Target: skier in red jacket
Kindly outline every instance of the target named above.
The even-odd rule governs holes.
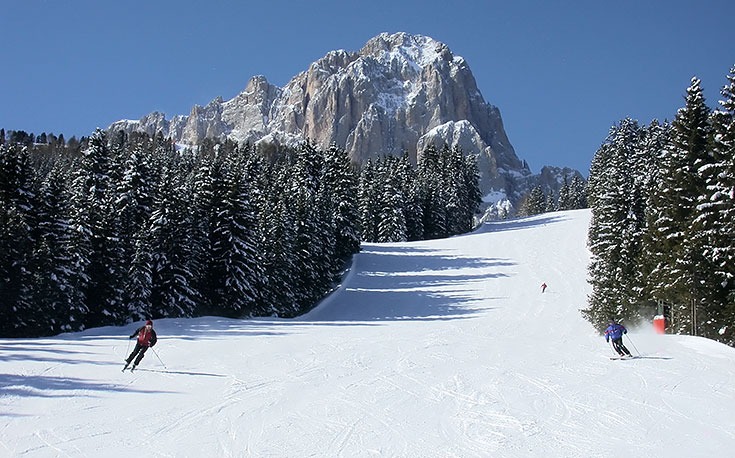
[[[145,353],[149,347],[153,347],[157,341],[157,336],[151,320],[147,320],[145,325],[135,331],[133,334],[128,337],[131,339],[137,337],[136,345],[133,351],[126,360],[126,364],[123,368],[123,372],[135,357],[135,359],[131,371],[135,370],[135,369],[142,359]]]

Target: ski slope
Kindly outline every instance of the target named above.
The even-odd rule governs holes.
[[[5,457],[575,457],[652,457],[735,456],[735,349],[701,338],[653,334],[649,329],[630,330],[630,340],[645,358],[611,362],[612,350],[579,313],[590,290],[586,283],[588,211],[571,211],[485,225],[470,235],[417,243],[365,244],[340,288],[310,313],[295,320],[260,319],[243,321],[218,318],[155,321],[159,342],[135,373],[120,372],[135,326],[102,328],[44,339],[0,339],[0,456]]]

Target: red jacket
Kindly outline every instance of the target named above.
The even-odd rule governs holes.
[[[148,330],[146,326],[143,326],[137,330],[129,337],[132,338],[136,336],[138,337],[137,341],[141,346],[150,347],[154,346],[157,341],[157,336],[155,331],[152,327]]]

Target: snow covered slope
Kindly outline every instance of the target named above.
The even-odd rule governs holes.
[[[97,329],[53,338],[0,340],[0,457],[128,457],[306,457],[663,457],[732,456],[735,440],[735,349],[700,338],[656,335],[648,330],[634,330],[628,335],[645,359],[610,361],[611,348],[579,315],[590,289],[584,280],[588,254],[584,243],[590,212],[576,211],[487,224],[473,234],[435,241],[364,246],[342,288],[302,319],[241,321],[216,318],[156,321],[160,343],[154,348],[165,366],[150,351],[137,373],[120,373],[133,327]]]

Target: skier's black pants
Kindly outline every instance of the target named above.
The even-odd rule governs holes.
[[[631,355],[630,351],[625,347],[622,341],[622,335],[621,337],[616,339],[614,337],[612,340],[613,347],[618,354],[622,356],[623,355]]]
[[[137,366],[143,358],[145,353],[149,347],[142,345],[138,342],[136,342],[136,345],[133,351],[127,359],[126,361],[128,365],[135,357],[137,353],[137,358],[135,359],[134,366]]]

